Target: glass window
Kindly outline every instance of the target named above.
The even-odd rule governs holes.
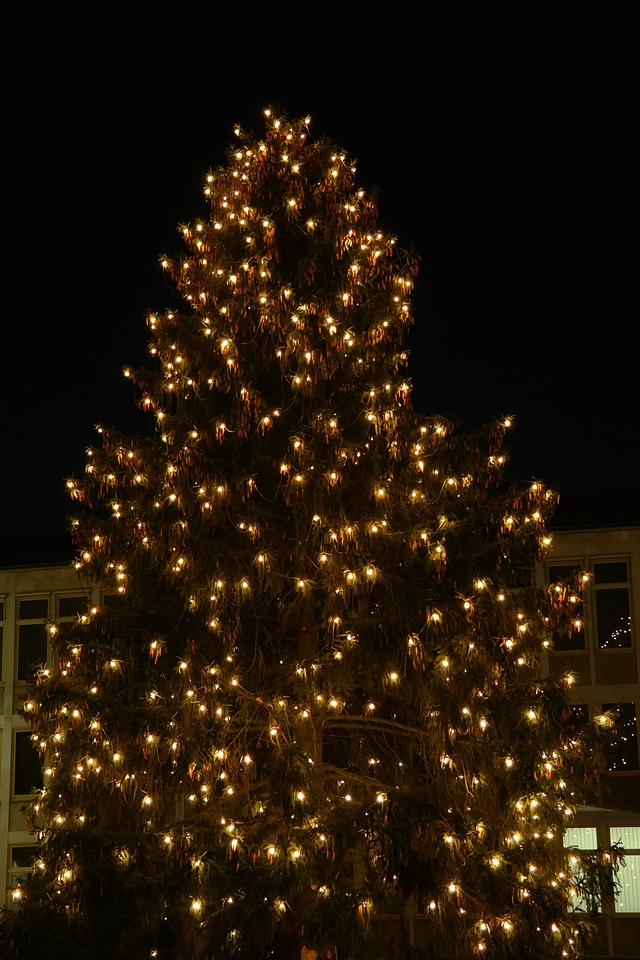
[[[594,563],[594,580],[596,584],[613,584],[627,581],[627,565],[626,561],[614,561],[612,562],[598,562]]]
[[[619,890],[615,895],[615,909],[617,913],[640,913],[640,855],[624,853],[625,864],[620,866],[618,877]]]
[[[20,846],[11,847],[11,870],[18,870],[26,873],[31,872],[35,858],[36,858],[38,849],[36,846]]]
[[[80,615],[86,612],[88,604],[88,599],[83,595],[65,596],[58,597],[58,619],[75,619]]]
[[[625,703],[611,703],[603,704],[603,712],[610,711],[614,714],[615,727],[611,742],[606,750],[607,767],[609,771],[616,772],[640,769],[638,746],[638,739],[636,705],[632,702]]]
[[[597,848],[597,827],[570,827],[565,832],[563,839],[564,848],[576,848],[582,851],[594,852]],[[575,855],[568,854],[568,867],[571,873],[572,881],[576,885],[572,893],[569,910],[577,912],[589,912],[590,906],[588,899],[578,892],[585,879],[585,871],[583,866]]]
[[[625,850],[631,850],[636,849],[640,850],[640,826],[610,826],[610,840],[611,844],[617,843],[621,843]]]
[[[564,847],[576,847],[583,850],[596,850],[598,845],[597,840],[597,830],[594,825],[589,827],[570,827],[565,830],[563,841]]]
[[[20,620],[44,618],[48,617],[48,600],[45,598],[39,598],[37,599],[22,599],[18,601],[18,617]]]
[[[585,726],[589,720],[589,708],[587,704],[569,704],[570,714],[564,722],[564,729],[569,736],[576,736]]]
[[[599,649],[629,648],[632,644],[628,570],[627,560],[619,561],[594,562],[594,575],[596,610],[596,625]]]
[[[47,662],[47,634],[45,624],[19,624],[18,629],[18,646],[17,679],[21,681],[32,681],[34,671],[39,665]]]
[[[18,796],[30,794],[43,787],[42,769],[40,757],[32,741],[30,731],[16,731],[15,736],[14,777],[14,795]]]
[[[20,888],[27,878],[33,871],[33,865],[38,853],[38,847],[34,846],[21,845],[10,847],[9,858],[8,884],[9,890],[9,904],[17,906],[20,900]]]
[[[569,563],[553,564],[548,567],[549,584],[557,584],[561,591],[570,596],[575,596],[570,587],[570,583],[582,569],[582,564],[576,560]],[[585,635],[583,629],[574,628],[564,633],[554,631],[553,638],[553,650],[558,651],[585,650]],[[576,599],[572,609],[575,620],[583,620],[583,605],[581,600]]]
[[[122,595],[115,593],[102,593],[102,605],[105,607],[121,602],[123,598]]]
[[[46,625],[46,620],[48,616],[48,598],[43,598],[18,599],[17,647],[16,668],[16,680],[30,682],[33,678],[34,671],[39,665],[48,663],[48,637]]]
[[[624,851],[625,866],[619,868],[618,879],[620,887],[619,893],[615,897],[615,908],[618,913],[640,913],[640,854],[640,826],[610,826],[610,844],[621,843]]]

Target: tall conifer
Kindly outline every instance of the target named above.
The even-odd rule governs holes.
[[[83,478],[68,482],[79,505],[74,525],[80,575],[103,586],[105,602],[57,637],[58,669],[39,674],[30,712],[44,761],[46,786],[31,811],[43,843],[21,914],[9,924],[16,945],[46,935],[49,952],[64,944],[65,957],[85,956],[89,944],[103,957],[312,960],[390,957],[558,958],[577,954],[581,925],[566,909],[575,879],[567,868],[560,838],[593,767],[589,737],[568,727],[567,689],[572,679],[538,679],[538,657],[556,627],[568,624],[569,592],[564,586],[548,595],[532,586],[532,569],[550,544],[545,525],[556,497],[540,483],[514,488],[503,482],[505,417],[473,433],[457,433],[449,421],[413,410],[405,347],[417,261],[379,226],[374,197],[356,185],[354,161],[327,140],[312,137],[307,122],[270,113],[263,138],[237,131],[226,165],[206,177],[210,215],[181,227],[186,253],[161,262],[185,301],[184,310],[150,315],[152,369],[126,372],[138,386],[141,406],[155,414],[156,432],[139,438],[101,427]]]

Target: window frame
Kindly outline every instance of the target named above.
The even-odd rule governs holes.
[[[47,624],[50,618],[51,600],[51,594],[46,592],[23,594],[16,595],[15,602],[15,649],[14,682],[18,684],[28,684],[32,683],[32,677],[20,677],[20,635],[22,626],[43,625],[45,632],[45,655],[44,664],[50,668],[52,664],[52,649],[50,641],[50,636],[47,630]],[[47,612],[45,616],[33,617],[21,617],[21,603],[28,601],[39,601],[46,601],[47,607]]]
[[[627,862],[624,867],[620,867],[617,879],[619,884],[623,885],[625,871],[630,869],[629,857],[634,857],[634,866],[637,872],[631,879],[635,881],[635,893],[634,900],[638,900],[638,910],[618,910],[618,903],[619,897],[614,894],[613,907],[614,915],[620,917],[635,917],[640,916],[640,836],[637,845],[629,847],[622,846],[622,852]],[[610,845],[618,841],[615,835],[618,831],[633,829],[640,831],[640,826],[636,824],[608,824],[609,838]]]
[[[37,754],[37,748],[33,745],[31,729],[26,728],[14,728],[12,731],[12,758],[11,781],[11,800],[31,798],[43,788],[44,784],[44,772],[42,768],[42,759],[38,755],[41,771],[41,782],[40,786],[35,786],[29,793],[19,793],[16,789],[16,778],[18,758],[17,738],[24,735],[29,736],[33,751]]]
[[[9,909],[17,909],[20,901],[20,894],[15,895],[24,880],[33,874],[36,861],[38,858],[38,845],[32,842],[28,843],[12,843],[8,845],[7,872],[7,892],[6,903]],[[34,855],[29,867],[12,867],[13,855],[13,851],[21,848],[34,850]]]
[[[634,634],[634,619],[632,607],[633,593],[631,575],[631,557],[624,555],[593,556],[589,558],[589,566],[591,574],[591,591],[593,599],[593,609],[592,626],[594,650],[600,653],[608,653],[631,650],[635,649]],[[609,647],[600,645],[598,626],[598,595],[612,590],[618,590],[625,587],[627,593],[629,616],[629,624],[630,642],[628,646],[613,646]],[[626,581],[617,581],[609,583],[596,583],[596,565],[601,564],[612,564],[614,563],[625,563],[627,576]]]
[[[583,622],[580,630],[575,632],[582,638],[583,644],[579,647],[559,648],[555,646],[555,638],[548,652],[552,655],[556,654],[564,656],[585,654],[589,649],[588,639],[585,625],[588,620],[588,590],[584,589],[582,595],[578,598],[579,608],[578,618]],[[545,563],[546,583],[548,587],[557,580],[551,578],[551,571],[555,568],[571,568],[577,572],[581,571],[586,572],[588,568],[587,558],[583,556],[579,557],[573,557],[550,559]],[[558,631],[553,631],[553,639],[558,635]]]
[[[55,624],[61,623],[76,622],[79,614],[61,614],[60,609],[60,602],[66,600],[71,599],[82,598],[86,612],[91,607],[91,600],[89,595],[81,590],[74,590],[72,591],[66,591],[56,592],[55,597]]]
[[[602,714],[611,710],[628,704],[633,705],[635,712],[636,745],[637,761],[638,765],[634,768],[624,769],[612,769],[608,767],[603,772],[604,775],[609,776],[638,777],[640,774],[640,728],[638,707],[639,701],[632,697],[628,700],[606,701],[600,701],[600,708]]]

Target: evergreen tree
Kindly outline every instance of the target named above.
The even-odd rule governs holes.
[[[584,923],[566,911],[574,884],[560,840],[595,766],[592,733],[568,726],[567,690],[572,678],[538,680],[538,655],[570,615],[566,584],[549,594],[532,586],[532,567],[550,545],[544,524],[557,498],[540,483],[513,488],[503,482],[505,418],[470,434],[413,410],[404,345],[417,260],[378,227],[375,200],[355,184],[355,164],[325,139],[312,139],[307,123],[268,113],[264,138],[238,134],[226,165],[206,178],[211,217],[181,227],[188,253],[161,262],[187,303],[185,311],[149,316],[154,369],[124,372],[138,384],[141,408],[154,412],[158,430],[139,439],[100,427],[100,443],[89,451],[86,477],[68,483],[80,506],[73,522],[80,574],[105,588],[106,603],[57,635],[58,669],[39,674],[29,711],[43,756],[46,783],[31,812],[41,838],[41,854],[19,912],[5,921],[15,954],[78,957],[313,960],[388,957],[559,958],[578,954]]]

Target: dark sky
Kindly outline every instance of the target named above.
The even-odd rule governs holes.
[[[515,413],[511,473],[524,479],[539,475],[566,493],[615,495],[640,490],[638,320],[639,126],[635,91],[639,82],[632,24],[622,19],[575,24],[442,22],[419,27],[407,9],[390,7],[387,19],[371,20],[371,7],[319,8],[303,23],[301,6],[251,13],[238,5],[222,14],[211,4],[206,11],[149,22],[113,18],[96,25],[53,12],[40,19],[14,12],[5,49],[11,67],[5,85],[8,168],[4,182],[5,271],[1,391],[0,535],[63,531],[67,509],[63,478],[83,469],[85,447],[93,442],[95,421],[143,430],[121,368],[147,360],[145,311],[177,305],[158,268],[159,254],[181,250],[176,224],[207,213],[201,188],[208,167],[221,163],[235,123],[260,131],[263,107],[279,102],[291,116],[311,114],[314,134],[328,135],[357,160],[361,185],[380,188],[381,224],[422,255],[410,349],[415,403],[423,411],[453,414],[469,426],[501,413]]]

